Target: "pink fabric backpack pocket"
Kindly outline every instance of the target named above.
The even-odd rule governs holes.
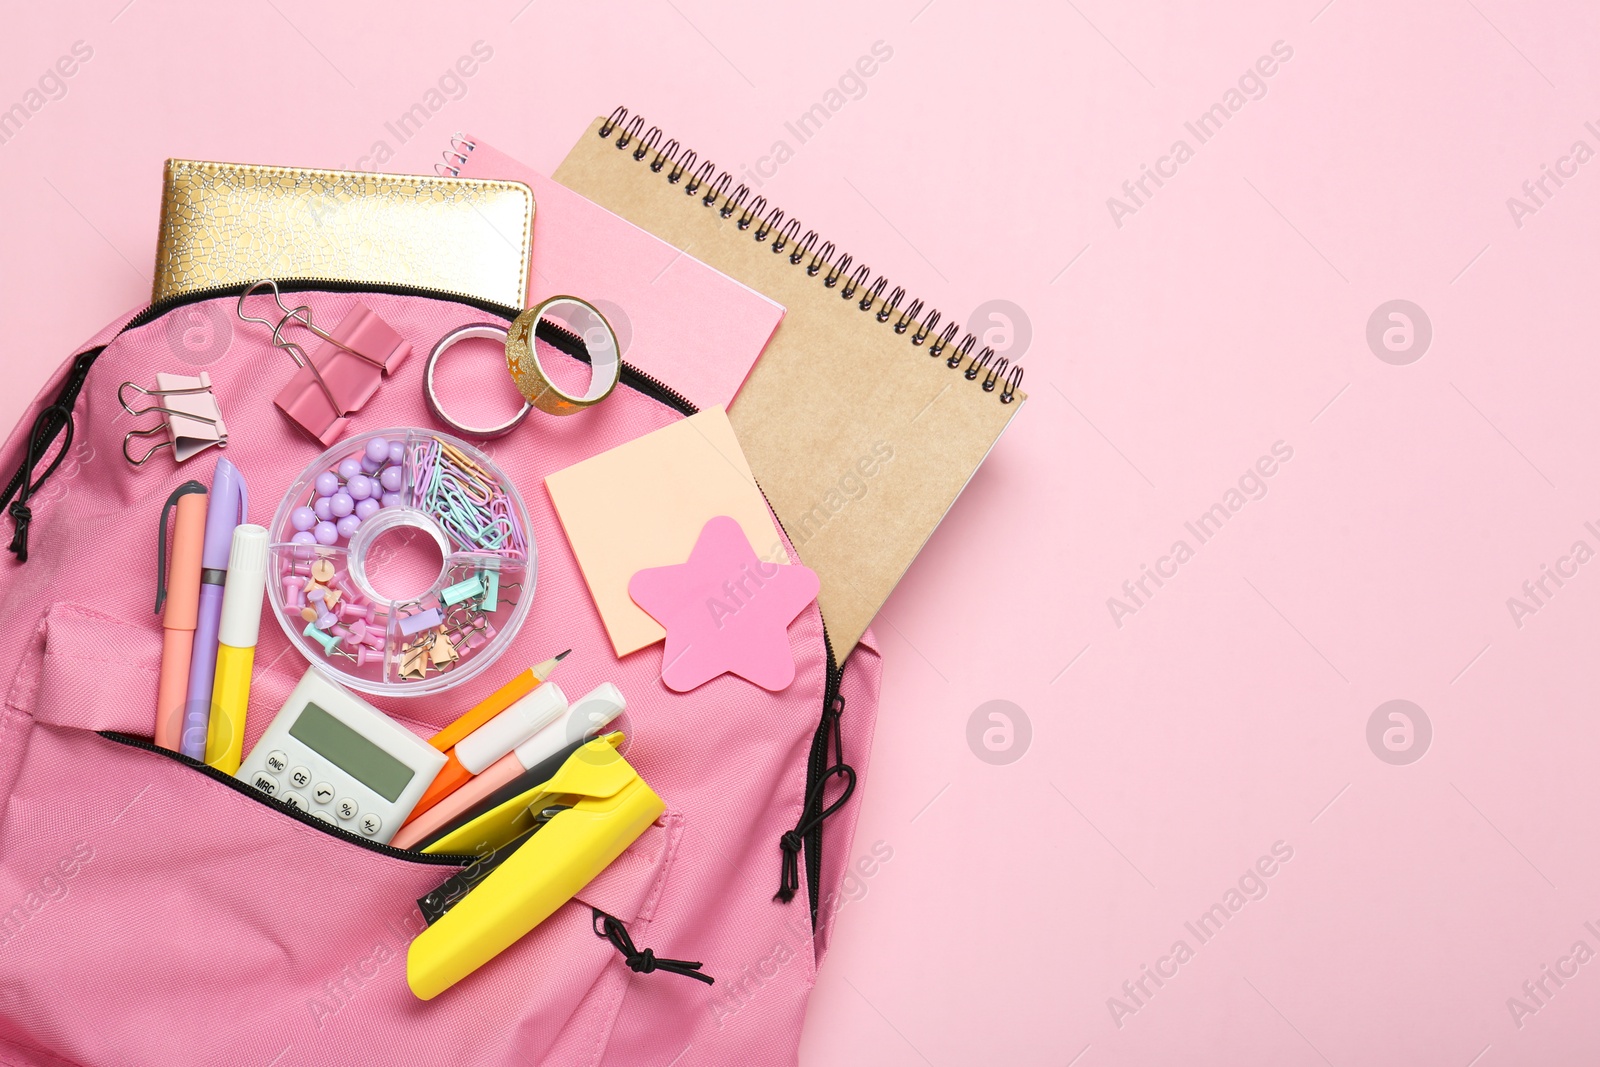
[[[7,696],[6,753],[17,754],[0,828],[6,858],[0,880],[0,1037],[41,1064],[231,1062],[423,1062],[447,1065],[539,1061],[607,968],[624,968],[622,956],[594,931],[594,907],[632,924],[662,890],[682,827],[682,816],[670,812],[576,898],[488,967],[433,1003],[417,1001],[405,983],[405,950],[423,922],[414,901],[460,869],[460,861],[403,853],[309,824],[241,783],[122,732],[153,703],[160,646],[146,630],[74,605],[53,605]]]

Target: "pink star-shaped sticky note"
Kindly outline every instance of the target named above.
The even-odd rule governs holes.
[[[782,565],[759,560],[737,520],[722,515],[707,521],[686,563],[637,571],[629,581],[629,595],[666,629],[662,677],[667,686],[677,692],[686,692],[728,671],[773,692],[784,689],[794,680],[795,666],[787,635],[787,627],[817,595],[820,581],[814,571],[801,565]]]

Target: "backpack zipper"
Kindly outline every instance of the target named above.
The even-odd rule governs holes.
[[[115,743],[168,757],[205,775],[252,799],[305,824],[346,842],[387,857],[423,865],[462,867],[473,862],[475,857],[468,855],[438,853],[434,854],[411,851],[367,839],[341,827],[325,823],[311,815],[263,793],[244,781],[176,751],[163,748],[144,738],[115,731],[98,731],[99,735]]]
[[[827,654],[826,678],[822,719],[813,737],[808,759],[805,797],[810,799],[817,783],[830,766],[828,756],[830,735],[837,734],[839,717],[843,709],[839,700],[843,668],[836,660],[831,641],[824,628],[824,637]],[[820,819],[806,837],[805,844],[809,906],[813,931],[819,915],[823,825]],[[839,764],[844,764],[844,755],[841,743],[836,747]],[[825,798],[818,796],[818,809],[826,806]],[[811,815],[810,811],[802,810],[802,820]]]
[[[519,309],[453,291],[406,285],[316,278],[277,279],[279,291],[286,293],[317,291],[351,294],[371,293],[447,300],[470,306],[502,319],[509,325],[520,313]],[[698,408],[684,396],[653,377],[622,361],[621,381],[637,391],[649,396],[687,416],[698,413]],[[228,284],[176,295],[154,302],[130,319],[121,332],[143,326],[178,307],[235,293],[240,287]],[[538,325],[536,336],[570,356],[588,362],[587,349],[577,335],[543,319]]]

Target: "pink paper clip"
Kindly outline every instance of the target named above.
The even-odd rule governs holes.
[[[411,352],[411,345],[369,308],[357,303],[330,332],[315,325],[309,305],[288,308],[283,302],[275,281],[265,280],[252,284],[241,293],[236,310],[240,320],[262,324],[272,330],[272,344],[288,353],[299,369],[275,398],[276,405],[294,422],[325,446],[333,443],[345,434],[349,418],[375,394],[384,377],[394,372]],[[245,299],[266,286],[283,315],[277,323],[245,314]],[[301,345],[284,337],[284,329],[293,321],[324,341],[309,356]]]

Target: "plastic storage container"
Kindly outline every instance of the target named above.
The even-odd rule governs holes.
[[[525,506],[514,486],[486,455],[454,436],[425,429],[401,428],[362,433],[337,443],[306,468],[280,504],[273,521],[269,591],[274,612],[290,638],[314,664],[337,681],[372,695],[402,696],[439,692],[468,680],[487,668],[511,643],[531,604],[537,571],[537,552]],[[433,543],[443,561],[438,574],[424,591],[409,590],[397,600],[383,592],[385,566],[398,566],[406,535]]]

